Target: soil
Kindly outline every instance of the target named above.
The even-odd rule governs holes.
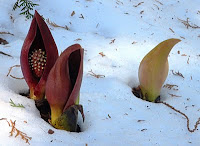
[[[144,100],[143,97],[140,87],[139,86],[135,88],[132,88],[132,93],[137,97],[143,100]],[[158,96],[155,101],[155,103],[160,103],[160,96]],[[146,100],[145,99],[145,101],[146,101]]]
[[[37,100],[36,99],[35,104],[37,108],[40,112],[41,118],[47,122],[50,123],[48,122],[50,118],[51,120],[51,112],[49,104],[47,100],[45,99],[41,99],[43,100]]]

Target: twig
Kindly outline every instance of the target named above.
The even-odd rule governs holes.
[[[97,78],[104,78],[106,76],[104,75],[99,75],[95,74],[91,69],[91,72],[90,70],[88,74]]]
[[[181,36],[180,37],[180,38],[185,39],[185,37]]]
[[[141,129],[142,132],[148,129],[146,129],[145,127],[145,129]]]
[[[0,120],[8,120],[5,118],[1,118]]]
[[[17,106],[12,100],[11,98],[10,101],[11,102],[9,102],[12,107],[14,107],[25,108],[23,105],[18,103]]]
[[[0,50],[0,54],[10,57],[12,57],[12,56],[8,54],[1,51]]]
[[[99,26],[99,22],[96,26],[97,29]]]
[[[144,10],[143,10],[139,13],[142,14],[144,13]]]
[[[119,5],[119,3],[123,5],[123,2],[122,2],[118,0],[117,1],[116,3]]]
[[[29,140],[33,139],[32,138],[28,136],[27,135],[27,134],[22,132],[15,127],[15,122],[17,121],[12,122],[14,121],[10,120],[11,125],[12,129],[10,132],[10,136],[13,136],[14,132],[16,132],[18,133],[14,136],[16,137],[20,135],[22,140],[25,140],[27,144],[28,143],[30,146]]]
[[[1,38],[0,39],[0,44],[5,45],[9,43],[5,40]]]
[[[195,24],[193,24],[193,25],[189,23],[189,18],[185,19],[187,20],[182,20],[178,18],[178,20],[182,22],[186,27],[188,29],[190,27],[194,29],[199,29],[200,27],[200,26],[198,26]]]
[[[171,90],[173,87],[174,89],[175,90],[179,90],[174,88],[175,87],[179,88],[178,87],[178,85],[166,84],[162,87],[165,88],[167,88]]]
[[[8,77],[11,71],[14,67],[22,67],[19,65],[13,65],[15,66],[11,66],[7,75]]]
[[[68,30],[69,30],[68,26],[66,24],[65,27],[58,25],[55,23],[50,21],[49,19],[50,18],[46,19],[46,22],[50,25],[54,27],[57,27],[62,28]]]
[[[181,56],[188,56],[186,54],[182,54]]]
[[[78,38],[73,41],[81,41],[83,39],[80,38]]]
[[[157,7],[158,11],[159,9],[159,8],[156,4],[152,4]]]
[[[157,2],[161,5],[163,5],[163,3],[159,2],[161,1],[155,0]]]
[[[165,102],[161,101],[157,102],[160,103],[161,103],[165,105],[175,111],[179,113],[185,117],[187,121],[187,128],[190,133],[191,131],[191,133],[196,131],[198,126],[200,123],[200,116],[199,118],[196,122],[195,126],[194,124],[194,129],[190,129],[189,125],[190,121],[187,115],[180,111],[176,109],[172,106]]]
[[[10,124],[7,120],[7,118],[1,118],[0,120],[6,120],[6,121],[8,124],[10,128]]]
[[[178,71],[179,72],[174,72],[172,69],[172,74],[178,76],[182,77],[183,78],[185,77]]]
[[[7,77],[10,75],[12,78],[19,79],[24,79],[24,77],[20,78],[14,76],[10,74],[11,70],[15,67],[22,67],[19,65],[15,65],[10,67],[8,72]]]
[[[141,2],[136,5],[132,5],[135,7],[137,7],[143,3],[145,2]]]
[[[168,28],[170,29],[172,33],[175,33],[172,28]]]
[[[19,79],[20,80],[25,78],[23,77],[19,78],[12,75],[9,76],[15,79]]]
[[[189,58],[188,56],[187,64],[189,64]]]
[[[16,131],[16,133],[15,138],[20,135],[22,140],[26,140],[24,141],[30,145],[29,140],[33,139],[32,138],[26,135],[28,134],[24,133],[16,128],[15,126],[15,122],[17,121],[12,122],[14,121],[10,120],[10,122],[5,118],[4,118],[0,119],[1,120],[6,120],[10,128],[11,126],[12,128],[10,132],[10,136],[13,136]]]
[[[136,44],[138,42],[134,41],[133,40],[132,44]]]
[[[81,15],[79,18],[85,19],[84,18],[83,14],[79,14]]]
[[[144,122],[146,120],[137,120],[137,122]]]
[[[0,32],[0,34],[8,34],[13,36],[15,35],[9,32]]]
[[[24,79],[24,77],[19,78],[14,76],[10,74],[11,70],[15,67],[22,67],[19,65],[13,65],[15,66],[11,66],[7,75],[8,78],[9,74],[12,78],[19,79]]]
[[[180,96],[168,93],[170,96],[175,97],[182,97]]]

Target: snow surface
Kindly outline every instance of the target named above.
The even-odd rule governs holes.
[[[199,130],[191,134],[187,129],[186,120],[183,116],[164,105],[147,102],[137,98],[132,93],[132,88],[139,86],[138,73],[139,63],[146,54],[159,43],[164,40],[171,38],[180,38],[182,41],[175,46],[171,52],[169,58],[170,70],[165,84],[173,84],[178,85],[178,90],[162,88],[161,93],[161,100],[166,102],[183,112],[189,117],[191,130],[200,116],[200,69],[199,57],[200,51],[199,45],[200,39],[200,29],[188,28],[180,21],[189,18],[190,25],[196,25],[200,26],[200,0],[195,0],[191,1],[187,0],[123,0],[61,0],[57,1],[53,0],[38,0],[33,2],[40,4],[35,9],[45,18],[63,27],[68,26],[69,30],[49,25],[50,29],[60,52],[69,46],[75,43],[80,43],[85,50],[84,59],[84,74],[81,89],[80,103],[83,105],[85,114],[85,122],[79,119],[82,132],[78,133],[73,133],[55,129],[41,118],[33,100],[23,97],[18,93],[29,91],[25,80],[18,80],[6,76],[10,67],[19,64],[20,51],[30,25],[31,21],[19,14],[21,10],[11,11],[16,0],[0,0],[0,32],[11,32],[14,36],[7,34],[0,34],[0,38],[7,40],[10,43],[6,45],[0,45],[0,50],[13,56],[12,58],[0,54],[0,118],[6,118],[9,120],[16,120],[16,128],[33,138],[29,141],[32,146],[53,145],[144,145],[200,145]],[[13,145],[28,145],[19,137],[9,136],[11,128],[6,121],[0,120],[0,145],[4,146]],[[11,74],[17,77],[22,77],[21,68],[13,68]],[[18,108],[10,106],[10,98],[16,103],[24,104],[25,108]],[[88,73],[92,70],[95,74],[105,75],[105,78],[96,78]],[[182,73],[184,78],[173,75],[172,70]],[[48,133],[49,128],[55,132],[51,135]],[[182,97],[173,97],[168,94],[178,95]],[[104,58],[98,53],[103,52]],[[80,18],[82,13],[84,19]],[[73,10],[75,14],[71,16]],[[114,43],[110,42],[115,39]]]

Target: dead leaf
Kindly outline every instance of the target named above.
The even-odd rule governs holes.
[[[71,14],[71,16],[74,16],[75,15],[75,11],[74,10]]]
[[[111,40],[112,41],[108,44],[110,44],[114,43],[116,39],[115,39]]]
[[[53,134],[55,132],[51,129],[49,129],[48,132],[48,134]]]
[[[98,53],[103,57],[106,55],[102,52]]]

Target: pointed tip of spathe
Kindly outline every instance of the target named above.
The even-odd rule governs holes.
[[[164,41],[157,45],[157,48],[160,44],[160,48],[165,48],[168,53],[166,54],[168,55],[173,47],[182,40],[175,38],[170,38],[172,39],[168,39]]]
[[[82,52],[84,50],[81,46],[80,44],[74,44],[72,45],[67,48],[66,47],[66,51],[65,49],[61,54],[64,54],[62,53],[66,52],[70,53],[76,50],[80,50]]]
[[[175,40],[179,42],[181,41],[181,39],[175,38],[171,38],[166,40]]]
[[[35,17],[41,17],[37,10],[35,10],[34,18]]]
[[[168,39],[169,42],[169,40],[175,42],[173,43],[177,43],[181,41],[180,39],[174,38],[170,38],[172,39]]]
[[[35,10],[34,16],[38,15],[40,14],[36,11],[38,10]]]
[[[172,39],[168,39],[160,43],[167,45],[166,44],[166,43],[173,46],[181,41],[180,39],[174,38],[170,38]]]
[[[43,17],[43,15],[40,15],[37,10],[35,10],[34,17],[38,20],[45,20]]]

